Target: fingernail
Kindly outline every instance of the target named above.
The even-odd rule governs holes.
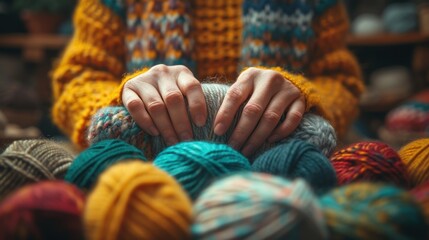
[[[200,114],[196,116],[196,120],[195,124],[199,127],[203,127],[205,124],[205,119],[203,115],[201,114]]]
[[[159,131],[154,127],[151,127],[150,130],[152,136],[158,136],[159,135]]]
[[[184,132],[180,134],[180,139],[183,141],[191,140],[192,138],[190,133],[188,132]]]
[[[220,123],[219,123],[215,126],[214,131],[214,133],[219,136],[224,134],[225,132],[225,128],[224,124]]]
[[[179,141],[174,137],[170,137],[172,138],[167,139],[166,144],[170,146],[175,144]]]

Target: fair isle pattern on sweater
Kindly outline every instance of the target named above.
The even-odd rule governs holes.
[[[127,56],[127,68],[130,73],[144,67],[151,67],[157,64],[175,65],[182,64],[193,70],[195,69],[195,64],[192,59],[193,40],[191,36],[191,27],[190,2],[185,0],[153,0],[149,1],[127,0],[127,7],[126,20],[127,28],[126,41],[128,53]]]
[[[241,54],[241,63],[243,67],[252,66],[278,66],[291,71],[302,71],[304,66],[308,63],[308,49],[315,36],[314,30],[311,25],[315,12],[315,6],[314,1],[298,0],[293,1],[289,0],[271,1],[263,0],[245,0],[243,6],[243,46]]]

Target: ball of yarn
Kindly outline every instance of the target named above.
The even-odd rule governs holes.
[[[179,184],[169,175],[151,164],[138,161],[130,161],[115,164],[103,173],[88,198],[84,213],[84,226],[87,239],[96,240],[133,239],[190,239],[190,226],[192,219],[192,208],[190,200]]]
[[[429,227],[429,181],[426,182],[412,189],[410,192],[412,195],[420,205],[425,216],[426,220],[426,222],[428,225]]]
[[[256,159],[252,165],[252,170],[256,172],[262,172],[280,176],[291,179],[298,178],[303,178],[310,184],[317,193],[321,193],[333,187],[337,184],[336,174],[328,158],[321,153],[315,146],[307,142],[297,139],[293,139],[283,143],[265,152]]]
[[[88,142],[92,144],[105,139],[110,139],[114,138],[121,139],[143,150],[148,158],[153,158],[167,146],[161,136],[153,137],[143,132],[141,128],[134,122],[131,116],[124,106],[119,107],[108,107],[100,109],[92,118],[88,136]],[[222,103],[229,86],[224,84],[204,83],[202,87],[205,97],[208,114],[205,127],[199,127],[192,123],[191,124],[193,132],[194,141],[207,141],[219,143],[227,143],[240,117],[241,110],[239,110],[233,121],[231,126],[224,135],[218,136],[213,133],[213,123],[217,113]],[[334,129],[326,120],[311,113],[305,113],[301,124],[291,136],[310,142],[320,149],[324,154],[329,154],[336,145],[336,135]],[[273,144],[264,144],[253,156],[248,157],[251,162],[260,154],[273,146]]]
[[[415,186],[419,185],[429,180],[429,160],[428,162],[429,154],[429,138],[422,138],[408,143],[399,150],[398,153],[406,167],[412,185]]]
[[[8,194],[17,189],[27,184],[37,182],[41,180],[45,180],[62,179],[71,163],[74,157],[74,155],[59,144],[50,140],[17,140],[7,147],[4,152],[0,155],[0,200]]]
[[[182,186],[187,192],[192,199],[196,198],[206,186],[217,178],[225,175],[240,171],[250,171],[251,167],[248,159],[228,145],[201,141],[192,141],[177,144],[169,147],[162,151],[154,160],[153,164],[173,176]]]
[[[192,232],[195,239],[220,239],[224,240],[231,239],[327,239],[327,230],[323,215],[317,199],[304,181],[300,179],[292,181],[266,174],[249,172],[229,176],[216,181],[206,189],[196,201],[194,207],[195,218]]]
[[[65,180],[76,185],[82,189],[90,189],[95,183],[101,173],[110,166],[117,162],[127,160],[133,160],[137,159],[145,161],[146,159],[142,151],[131,145],[119,139],[112,139],[108,140],[103,140],[92,145],[80,153],[74,160],[66,173]]]
[[[375,141],[364,141],[352,144],[334,153],[330,159],[337,174],[338,184],[342,185],[354,182],[363,181],[375,181],[391,183],[401,187],[409,187],[409,180],[405,166],[397,152],[387,144]]]
[[[83,194],[74,186],[62,181],[57,180],[53,181],[43,181],[25,186],[15,192],[6,198],[0,205],[0,239],[83,239],[83,232],[81,219],[85,200]]]
[[[404,190],[393,186],[385,185],[381,183],[358,182],[360,183],[354,183],[337,188],[321,198],[321,203],[328,227],[331,240],[332,239],[427,239],[427,228],[423,214],[419,206],[411,195]]]

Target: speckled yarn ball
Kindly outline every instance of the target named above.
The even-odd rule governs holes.
[[[429,180],[429,138],[424,138],[415,140],[407,144],[401,148],[398,152],[402,160],[406,167],[410,180],[412,186],[417,186]]]
[[[190,230],[192,218],[192,208],[191,201],[178,183],[169,175],[151,164],[138,161],[117,163],[106,170],[101,176],[88,198],[84,213],[84,226],[86,239],[95,240],[140,239],[190,239]]]
[[[248,239],[327,239],[327,231],[323,214],[317,199],[305,181],[299,179],[292,181],[268,174],[248,172],[236,174],[217,180],[204,191],[194,204],[194,212],[195,218],[192,232],[195,239],[217,239],[221,240]]]
[[[380,183],[359,182],[343,186],[336,189],[321,198],[321,204],[327,223],[329,231],[330,239],[417,239],[426,240],[428,236],[428,229],[426,225],[424,216],[419,205],[409,193],[402,189]]]
[[[153,164],[173,176],[183,187],[188,193],[191,198],[195,199],[206,186],[217,178],[232,173],[242,171],[250,171],[251,167],[248,159],[228,145],[201,141],[193,141],[189,142],[183,142],[169,147],[162,151],[155,159]]]
[[[328,158],[321,153],[315,146],[307,142],[298,139],[294,139],[278,145],[262,154],[256,159],[252,165],[252,170],[255,172],[262,172],[280,176],[291,179],[299,178],[303,178],[312,186],[315,192],[322,193],[337,185],[337,181],[335,172]]]
[[[44,181],[28,185],[21,188],[6,198],[0,205],[0,239],[12,239],[16,240],[37,239],[74,239],[79,240],[83,239],[83,232],[81,219],[85,201],[84,195],[75,186],[59,180],[54,181]]]
[[[428,225],[428,229],[429,227],[429,181],[426,182],[417,186],[410,190],[410,192],[414,197],[420,205],[424,214],[426,218],[426,222]]]
[[[74,184],[80,188],[86,190],[90,189],[94,185],[100,174],[110,166],[120,161],[133,160],[137,160],[147,161],[142,151],[131,145],[119,139],[111,139],[109,140],[103,140],[92,145],[80,153],[74,160],[67,172],[65,179],[67,181]]]
[[[360,142],[352,144],[334,153],[330,159],[336,171],[339,185],[342,185],[354,182],[366,181],[375,182],[373,181],[391,183],[401,187],[409,187],[409,178],[405,166],[397,152],[387,144],[380,142],[371,142]]]
[[[0,200],[2,199],[12,192],[25,185],[43,180],[47,180],[62,179],[69,167],[74,157],[72,153],[65,149],[62,145],[50,140],[17,140],[7,147],[0,156]]]

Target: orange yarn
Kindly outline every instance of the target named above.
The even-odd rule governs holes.
[[[151,164],[137,161],[119,163],[106,170],[100,177],[98,182],[88,198],[84,214],[84,225],[86,237],[90,240],[131,239],[190,239],[190,228],[192,213],[192,208],[190,200],[179,184],[169,175]]]
[[[406,166],[409,174],[412,185],[417,186],[429,180],[429,138],[424,138],[422,139],[414,140],[401,148],[398,152],[403,162]]]

